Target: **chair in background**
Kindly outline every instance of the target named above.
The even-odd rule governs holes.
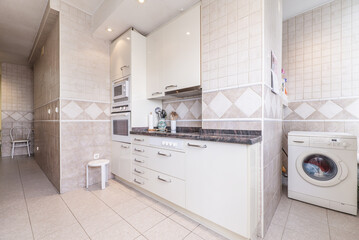
[[[11,146],[12,144],[11,156],[13,159],[14,155],[15,148],[20,147],[27,147],[28,156],[30,156],[30,137],[31,129],[26,128],[22,127],[14,127],[10,129]]]

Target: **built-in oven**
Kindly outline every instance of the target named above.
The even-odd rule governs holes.
[[[122,112],[118,113],[115,113],[111,115],[111,122],[112,140],[121,142],[130,143],[130,138],[131,118],[131,112]]]

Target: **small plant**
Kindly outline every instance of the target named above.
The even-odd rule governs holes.
[[[178,114],[174,111],[173,110],[170,114],[170,120],[177,120],[178,118]]]

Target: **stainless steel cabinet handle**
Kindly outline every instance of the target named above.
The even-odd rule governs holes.
[[[152,93],[152,96],[162,94],[162,92],[154,92],[156,93]]]
[[[130,146],[122,145],[120,146],[123,148],[124,148],[128,149],[129,147]]]
[[[160,177],[161,176],[158,176],[158,180],[169,183],[172,181],[170,179],[168,180],[165,179]]]
[[[295,140],[292,142],[299,143],[304,143],[304,141]]]
[[[205,145],[200,145],[187,143],[188,146],[193,147],[203,148],[207,148],[207,146]]]
[[[169,157],[171,157],[171,154],[167,154],[159,152],[158,151],[158,155]]]
[[[120,68],[121,70],[121,71],[125,68],[129,68],[129,65],[125,65]]]
[[[144,172],[142,171],[140,171],[135,168],[134,171],[135,172],[140,174],[144,174]]]
[[[134,182],[141,185],[143,185],[145,183],[143,182],[138,181],[135,177]]]
[[[140,141],[140,142],[144,141],[144,139],[136,138],[134,138],[134,141]]]
[[[144,161],[139,160],[135,158],[134,161],[140,163],[144,163]]]
[[[176,85],[169,85],[164,88],[166,89],[176,87],[178,86]]]
[[[139,152],[144,152],[144,150],[143,149],[139,149],[135,148],[134,151]]]

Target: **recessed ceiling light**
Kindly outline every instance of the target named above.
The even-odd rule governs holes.
[[[186,32],[186,35],[190,35],[190,32]]]
[[[138,2],[142,4],[143,2],[144,4],[145,0],[138,0]]]
[[[112,32],[112,28],[108,27],[107,30],[108,32]]]
[[[182,11],[180,12],[184,11],[184,8],[180,8],[179,11]]]
[[[128,40],[130,40],[130,37],[125,38]]]

